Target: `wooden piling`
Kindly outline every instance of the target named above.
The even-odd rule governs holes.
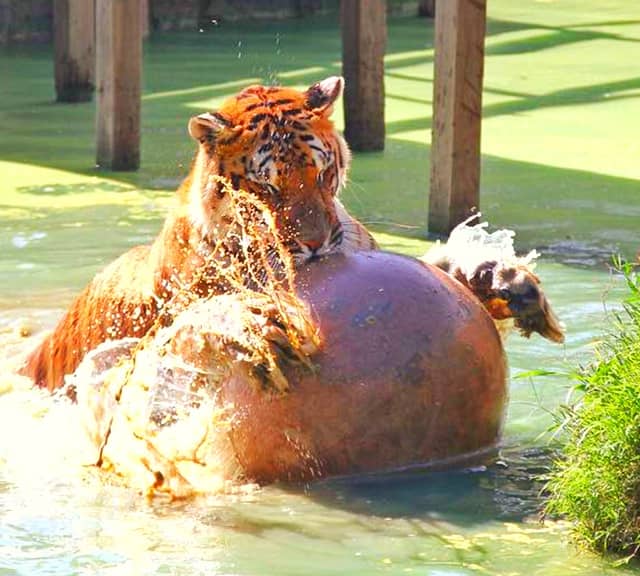
[[[435,30],[434,110],[433,115],[431,164],[431,180],[429,202],[429,232],[437,234],[447,234],[479,206],[481,113],[486,15],[486,0],[448,0],[437,3]]]
[[[54,65],[56,100],[60,102],[77,102],[90,101],[94,90],[95,44],[95,10],[93,0],[54,0]]]
[[[140,0],[141,17],[142,35],[143,39],[148,39],[150,32],[150,9],[149,0]]]
[[[345,123],[345,136],[353,151],[384,150],[385,129],[384,120],[384,55],[386,43],[386,2],[382,0],[342,0],[341,5],[342,49],[342,63],[345,80],[344,101]]]
[[[134,170],[138,168],[140,159],[140,110],[142,55],[142,33],[140,0],[97,0],[97,155],[96,160],[99,167],[115,170]]]

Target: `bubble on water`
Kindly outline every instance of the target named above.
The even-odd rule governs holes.
[[[29,243],[28,239],[22,235],[17,235],[12,238],[12,244],[17,248],[22,248],[26,247]]]
[[[237,57],[239,60],[242,56],[242,41],[238,41],[237,45],[238,51]]]
[[[22,234],[18,234],[13,237],[11,241],[14,247],[21,249],[26,247],[33,241],[41,240],[47,236],[45,232],[38,231],[33,233],[28,236]]]

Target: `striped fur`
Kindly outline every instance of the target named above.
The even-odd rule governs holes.
[[[349,216],[335,198],[346,179],[350,158],[348,147],[330,121],[333,105],[343,89],[343,78],[331,77],[302,91],[281,87],[251,86],[225,102],[220,109],[190,119],[189,132],[199,145],[189,174],[178,191],[178,205],[168,216],[161,232],[151,246],[137,247],[123,255],[95,277],[73,303],[58,325],[28,357],[22,371],[39,386],[54,390],[63,384],[65,375],[73,371],[87,352],[106,340],[144,335],[163,313],[163,308],[185,285],[199,297],[224,290],[204,280],[195,282],[213,246],[229,224],[230,200],[224,193],[219,181],[221,175],[234,186],[255,194],[274,212],[279,231],[296,261],[301,262],[333,251],[375,247],[373,240],[363,227]]]

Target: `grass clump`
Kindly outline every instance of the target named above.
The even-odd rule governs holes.
[[[596,362],[578,375],[578,388],[583,394],[574,406],[564,408],[563,426],[568,430],[569,437],[561,459],[556,465],[548,484],[550,499],[547,507],[548,513],[564,515],[573,522],[575,534],[578,540],[601,552],[618,552],[633,558],[640,550],[640,277],[630,265],[620,267],[626,279],[629,292],[622,309],[614,318],[612,331],[598,348]]]

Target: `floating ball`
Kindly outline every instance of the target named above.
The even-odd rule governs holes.
[[[262,482],[307,480],[318,477],[379,471],[446,461],[492,448],[499,439],[506,400],[506,370],[503,347],[493,322],[480,303],[464,287],[438,269],[408,257],[382,252],[364,252],[347,255],[334,255],[302,267],[297,276],[297,291],[311,308],[323,341],[321,352],[314,357],[315,370],[292,368],[285,370],[291,389],[284,395],[268,394],[249,385],[239,374],[234,376],[221,388],[222,401],[233,404],[235,413],[228,430],[229,446],[245,477]]]

